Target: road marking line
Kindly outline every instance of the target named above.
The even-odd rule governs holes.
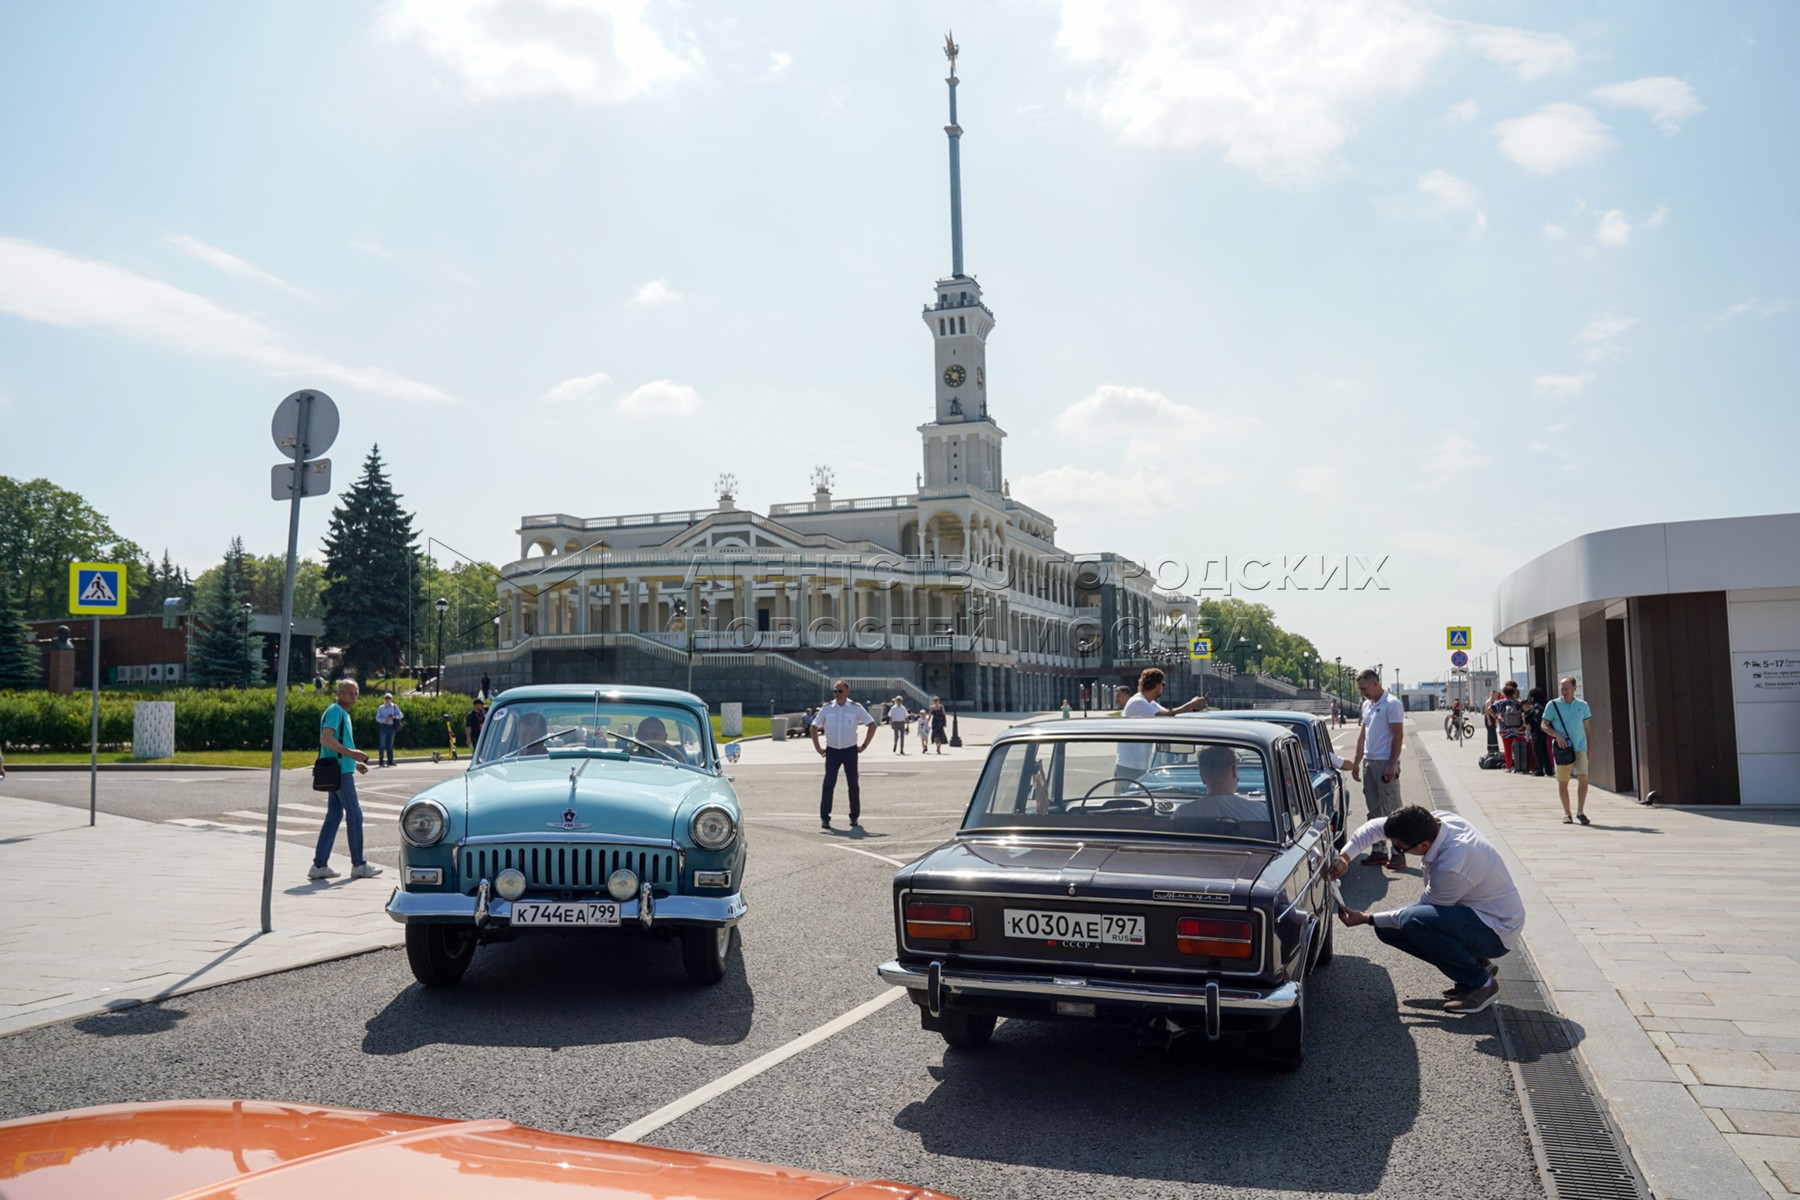
[[[261,812],[250,810],[225,811],[222,816],[241,818],[266,822],[266,812]],[[298,817],[277,816],[277,824],[291,823],[311,828],[313,823],[308,818]]]
[[[905,995],[908,989],[895,987],[782,1046],[656,1110],[644,1117],[608,1135],[611,1140],[635,1142],[686,1114],[874,1014]]]
[[[905,861],[895,859],[887,856],[868,851],[852,846],[834,844],[832,848],[859,854],[885,862],[897,867],[902,867],[906,865]]]
[[[265,833],[265,827],[254,827],[194,818],[174,818],[164,822],[190,828],[236,832],[255,833]]]

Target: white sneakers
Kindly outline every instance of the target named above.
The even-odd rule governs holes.
[[[371,878],[383,874],[383,868],[370,862],[352,867],[351,878]],[[309,869],[307,879],[316,881],[338,877],[340,872],[328,866],[315,866]]]

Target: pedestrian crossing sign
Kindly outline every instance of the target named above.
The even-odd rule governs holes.
[[[1471,648],[1471,627],[1447,627],[1447,648],[1453,650],[1466,650]]]
[[[75,615],[118,615],[126,612],[126,567],[121,564],[74,562],[70,566],[69,611]]]
[[[1190,640],[1189,654],[1191,660],[1203,660],[1212,658],[1212,644],[1210,638],[1202,637],[1197,637]]]

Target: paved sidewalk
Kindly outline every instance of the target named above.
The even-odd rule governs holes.
[[[403,930],[382,911],[396,878],[393,867],[374,879],[350,881],[347,859],[333,860],[343,876],[317,883],[305,880],[311,853],[303,847],[277,841],[271,934],[259,932],[264,843],[238,834],[178,828],[101,813],[91,829],[83,810],[0,795],[0,880],[6,880],[16,921],[0,928],[0,1035],[401,943]]]
[[[1563,825],[1555,780],[1477,769],[1480,742],[1457,748],[1442,737],[1440,723],[1424,713],[1409,720],[1408,744],[1430,753],[1459,808],[1498,838],[1528,905],[1527,941],[1556,1008],[1577,1027],[1581,1050],[1658,1200],[1756,1200],[1800,1193],[1800,811],[1646,808],[1625,797],[1592,788],[1587,807],[1593,826]]]

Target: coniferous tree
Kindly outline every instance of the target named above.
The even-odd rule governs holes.
[[[418,553],[411,515],[402,509],[376,445],[365,461],[364,472],[333,512],[325,542],[323,610],[327,642],[344,648],[347,665],[367,675],[400,664],[407,647],[410,613],[418,611],[423,585],[414,562]]]
[[[35,687],[41,682],[40,659],[33,633],[26,623],[23,609],[7,574],[0,571],[0,688],[22,689]]]
[[[215,571],[195,614],[199,628],[194,639],[192,669],[196,682],[206,685],[247,687],[260,679],[262,663],[251,642],[247,605],[250,593],[245,551],[241,538],[233,538],[222,565]]]

